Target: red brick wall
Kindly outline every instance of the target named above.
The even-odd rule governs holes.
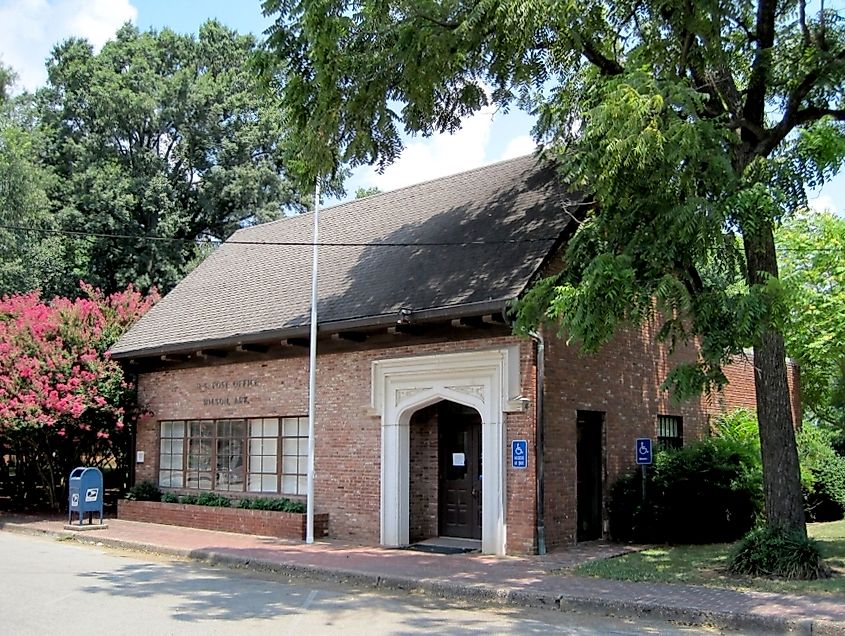
[[[435,404],[414,413],[410,420],[409,441],[410,450],[409,465],[409,506],[410,510],[409,527],[409,538],[412,543],[438,536],[439,457],[438,452],[438,410]]]
[[[331,517],[331,536],[368,543],[378,543],[380,534],[380,482],[381,422],[370,413],[372,361],[385,358],[478,350],[517,344],[521,347],[522,395],[533,396],[533,350],[531,342],[512,336],[503,336],[398,346],[341,353],[328,353],[319,355],[317,385],[317,419],[315,465],[315,499],[318,512],[327,512]],[[290,416],[307,414],[308,359],[304,351],[298,356],[169,370],[142,374],[139,379],[139,403],[148,412],[139,423],[136,449],[146,451],[146,462],[136,466],[136,481],[157,480],[158,420]],[[516,553],[534,550],[534,465],[530,460],[529,470],[515,471],[508,469],[508,552]],[[533,449],[533,413],[507,415],[507,439],[526,438]],[[242,389],[217,390],[203,387],[213,382],[237,382],[245,379],[258,380],[258,386]],[[229,398],[229,404],[207,403],[208,398]]]
[[[293,513],[232,508],[227,508],[157,502],[118,500],[118,517],[125,520],[181,526],[229,532],[267,536],[296,540],[304,540],[306,530],[306,515]],[[329,515],[325,514],[316,514],[314,520],[314,536],[318,538],[328,536]]]
[[[576,425],[578,409],[604,412],[605,466],[605,502],[607,486],[634,463],[634,441],[636,437],[654,437],[656,433],[656,415],[681,415],[684,419],[684,435],[686,439],[701,437],[707,430],[707,418],[698,402],[674,406],[659,388],[668,371],[670,362],[664,351],[651,344],[648,331],[643,335],[636,333],[620,333],[595,356],[584,356],[560,339],[549,337],[546,344],[545,421],[545,514],[546,544],[549,549],[574,542],[577,524],[576,513],[577,444]]]
[[[536,552],[536,476],[537,465],[536,460],[536,420],[535,416],[536,378],[535,345],[532,340],[525,340],[521,349],[520,372],[522,388],[521,395],[529,401],[530,408],[522,413],[509,413],[505,415],[506,435],[503,462],[505,469],[507,489],[506,498],[507,522],[507,553],[512,554],[528,554]],[[526,469],[511,469],[511,440],[526,440],[529,451]]]
[[[711,412],[728,410],[742,407],[756,410],[756,393],[754,379],[753,355],[746,356],[737,358],[733,364],[725,369],[729,384],[715,400],[711,400],[708,406]],[[800,376],[798,366],[791,361],[787,361],[787,379],[790,392],[790,400],[794,425],[799,427],[802,420],[802,409],[800,395]]]
[[[595,356],[585,356],[555,337],[547,339],[545,425],[546,446],[545,461],[545,523],[547,548],[574,543],[577,524],[576,479],[576,421],[577,409],[599,411],[605,413],[605,503],[608,488],[625,472],[635,465],[634,444],[637,437],[657,438],[657,415],[674,415],[683,417],[683,435],[685,442],[707,436],[712,415],[741,407],[756,408],[752,363],[743,358],[725,369],[730,384],[721,394],[675,404],[659,387],[668,373],[678,363],[694,360],[694,352],[690,349],[669,356],[665,347],[654,344],[655,326],[647,325],[642,330],[621,332]],[[789,364],[789,382],[794,413],[800,417],[798,369]]]

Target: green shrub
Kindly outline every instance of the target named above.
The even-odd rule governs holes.
[[[798,452],[801,464],[801,477],[804,496],[804,506],[809,521],[832,521],[842,519],[845,512],[845,459],[833,449],[833,433],[808,423],[797,435]]]
[[[836,451],[837,433],[817,426],[812,423],[805,423],[801,430],[795,435],[799,455],[805,514],[809,521],[833,521],[841,519],[845,516],[845,458]],[[717,435],[722,438],[748,443],[759,449],[759,432],[755,413],[747,409],[738,409],[719,418],[714,427]]]
[[[639,471],[626,475],[612,486],[608,505],[611,538],[618,541],[670,543],[699,543],[726,542],[736,540],[753,527],[763,507],[762,477],[758,450],[746,440],[713,438],[678,449],[657,452],[654,465],[647,469],[646,500],[642,500],[642,483]]]
[[[620,477],[611,487],[609,492],[608,509],[609,533],[611,540],[619,542],[652,542],[655,535],[654,527],[654,517],[649,506],[644,505],[642,497],[642,480],[640,471],[637,469]]]
[[[285,498],[245,498],[240,500],[239,505],[240,508],[249,509],[277,511],[296,513],[304,513],[306,509],[305,505],[301,502],[295,501]]]
[[[196,505],[215,507],[231,507],[231,500],[225,496],[212,492],[204,492],[198,496],[196,501]]]
[[[159,493],[158,500],[169,503],[177,503],[215,507],[232,507],[232,500],[225,496],[214,492],[203,492],[197,495],[193,494],[177,495],[172,492]],[[265,510],[298,513],[304,513],[306,508],[304,503],[284,498],[243,498],[237,504],[237,508],[248,509]],[[146,491],[150,486],[143,486],[142,490]]]
[[[719,415],[713,424],[714,436],[751,449],[756,449],[759,453],[760,445],[758,422],[756,414],[752,409],[740,408],[733,411]]]
[[[138,501],[160,501],[162,494],[157,485],[151,481],[142,481],[130,488],[126,495],[126,499]]]
[[[823,561],[817,542],[804,536],[800,533],[792,533],[779,528],[763,526],[751,531],[740,541],[730,557],[729,570],[735,574],[754,576],[775,577],[790,579],[817,579],[830,577],[831,571],[828,565]]]

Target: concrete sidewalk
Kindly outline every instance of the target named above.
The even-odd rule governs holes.
[[[705,624],[723,628],[764,630],[775,633],[845,634],[845,599],[833,596],[803,596],[756,592],[745,592],[685,585],[632,583],[573,576],[560,572],[590,558],[601,558],[626,550],[606,543],[580,546],[541,557],[496,557],[480,555],[446,555],[351,545],[330,541],[307,545],[277,539],[111,519],[107,521],[109,529],[80,532],[63,530],[64,521],[0,514],[0,530],[60,537],[70,536],[79,541],[183,557],[301,577],[424,592],[451,598],[625,616],[647,616],[694,624]]]

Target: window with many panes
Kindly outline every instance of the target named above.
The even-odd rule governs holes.
[[[180,488],[184,486],[184,475],[185,421],[180,421],[161,422],[160,441],[159,470],[159,484],[163,487],[169,487]]]
[[[308,418],[299,418],[282,418],[283,434],[281,439],[282,447],[282,492],[304,494],[306,490],[308,445]]]
[[[681,448],[683,445],[683,422],[682,417],[678,416],[664,415],[658,415],[657,448],[663,450]]]
[[[239,492],[304,494],[306,486],[308,422],[306,417],[166,421],[160,422],[159,483],[162,487]]]

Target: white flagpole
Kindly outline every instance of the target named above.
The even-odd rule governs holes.
[[[312,289],[311,300],[310,347],[309,390],[309,402],[308,423],[309,427],[307,467],[307,480],[306,543],[311,545],[314,541],[314,475],[315,429],[317,341],[317,301],[318,297],[317,286],[319,230],[319,208],[320,186],[318,177],[315,184],[313,223]]]

